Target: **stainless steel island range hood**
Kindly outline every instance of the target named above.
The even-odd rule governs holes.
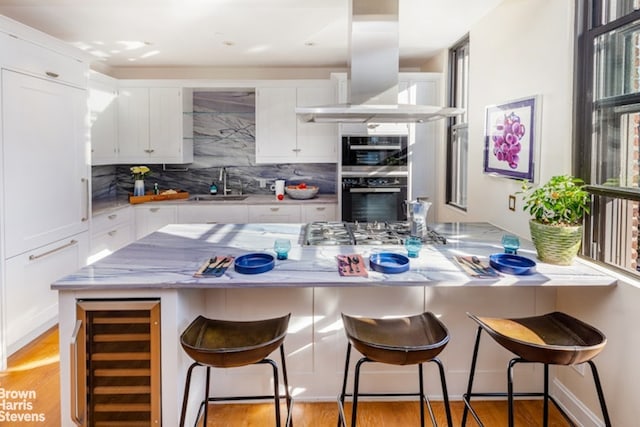
[[[398,0],[350,0],[350,59],[349,68],[350,90],[348,98],[350,102],[343,104],[303,107],[295,108],[299,119],[305,122],[384,123],[421,123],[462,114],[463,110],[455,108],[419,105],[398,104],[399,47],[398,14]]]

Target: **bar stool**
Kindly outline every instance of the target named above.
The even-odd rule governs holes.
[[[479,317],[469,313],[466,314],[479,325],[477,331],[467,391],[463,396],[465,404],[462,421],[462,426],[466,425],[467,412],[471,413],[478,425],[483,425],[470,403],[471,396],[482,396],[487,397],[508,396],[508,427],[514,427],[514,417],[513,400],[514,396],[544,396],[543,409],[543,426],[548,426],[548,400],[552,402],[566,419],[573,424],[566,413],[562,410],[555,399],[548,392],[548,379],[549,365],[570,365],[588,363],[591,369],[606,427],[611,425],[597,369],[592,359],[601,352],[606,343],[606,337],[597,329],[573,317],[561,312],[553,312],[544,315],[522,318],[501,318]],[[497,343],[517,356],[510,360],[507,371],[508,381],[508,393],[472,393],[472,389],[482,329],[486,331]],[[518,363],[542,363],[544,367],[544,392],[531,392],[513,393],[513,367]]]
[[[342,391],[338,399],[339,412],[338,427],[346,425],[344,410],[345,396],[353,396],[351,426],[356,427],[358,396],[419,396],[421,425],[424,426],[424,401],[427,405],[432,423],[437,426],[429,398],[424,394],[423,377],[423,362],[433,362],[438,365],[448,426],[452,427],[452,422],[443,364],[437,357],[449,341],[449,333],[445,326],[430,312],[407,317],[378,319],[374,318],[354,317],[341,313],[348,342]],[[360,368],[364,362],[376,362],[395,365],[418,365],[419,381],[419,393],[359,393]],[[356,363],[353,394],[346,393],[350,355],[352,345],[364,356]]]
[[[279,346],[287,408],[287,416],[286,425],[289,426],[291,422],[292,399],[289,393],[288,380],[285,361],[284,342],[290,317],[290,313],[285,316],[270,319],[253,321],[233,321],[209,319],[199,315],[185,330],[180,337],[183,349],[195,361],[188,369],[180,421],[180,426],[184,427],[192,371],[197,366],[206,366],[205,398],[200,405],[196,422],[204,407],[204,426],[207,426],[208,402],[216,401],[274,399],[276,426],[280,427],[280,400],[277,363],[266,357]],[[214,397],[209,397],[210,373],[211,367],[226,368],[246,366],[253,364],[270,364],[273,369],[274,395]]]

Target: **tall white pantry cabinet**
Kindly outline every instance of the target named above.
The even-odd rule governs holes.
[[[0,186],[2,196],[0,202],[0,295],[1,333],[0,354],[3,366],[7,356],[52,326],[57,322],[58,308],[57,292],[50,290],[50,283],[76,270],[85,264],[88,251],[88,225],[90,214],[90,181],[87,88],[88,64],[70,48],[44,34],[0,16],[1,119]]]

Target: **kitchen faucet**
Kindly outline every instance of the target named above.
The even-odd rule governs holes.
[[[219,180],[222,181],[223,187],[223,195],[227,195],[231,190],[227,188],[227,172],[226,167],[222,167],[220,171],[220,173]]]

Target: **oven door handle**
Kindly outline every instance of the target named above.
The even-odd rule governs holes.
[[[348,149],[353,151],[356,150],[401,150],[403,146],[399,145],[350,145]]]
[[[384,187],[386,188],[380,188],[376,187],[374,188],[351,188],[350,187],[349,192],[354,193],[398,193],[402,191],[402,190],[403,189],[395,187],[391,188]]]

